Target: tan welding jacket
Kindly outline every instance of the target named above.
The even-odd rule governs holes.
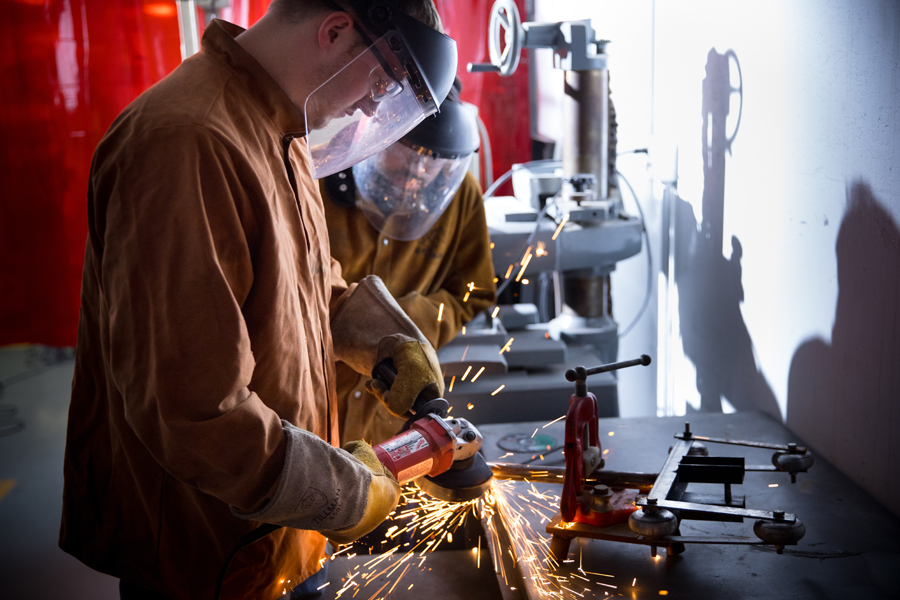
[[[60,546],[92,568],[183,600],[210,600],[222,564],[240,538],[261,524],[233,517],[229,505],[248,512],[257,508],[274,492],[284,459],[285,439],[281,418],[334,444],[338,435],[329,307],[347,288],[330,256],[322,203],[307,162],[303,116],[261,66],[232,39],[242,29],[215,20],[203,36],[203,50],[135,100],[116,120],[96,150],[89,188],[89,237],[86,250],[77,354],[66,445],[64,502]],[[241,550],[233,559],[221,598],[273,599],[318,570],[326,540],[316,532],[284,528]]]
[[[436,349],[453,340],[463,325],[495,302],[496,290],[488,229],[486,224],[482,192],[475,178],[467,173],[460,188],[443,214],[423,237],[412,241],[397,241],[386,237],[369,224],[362,211],[353,207],[337,206],[321,188],[330,237],[332,256],[340,262],[344,280],[355,283],[370,273],[380,276],[391,293]],[[391,415],[363,386],[368,377],[361,376],[340,361],[337,365],[338,397],[342,441],[364,439],[373,443],[383,441],[399,431],[404,421]]]

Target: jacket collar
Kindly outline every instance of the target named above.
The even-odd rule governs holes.
[[[296,107],[285,92],[259,63],[233,39],[245,30],[241,27],[219,19],[213,19],[207,27],[203,35],[201,43],[203,51],[225,64],[233,73],[235,78],[247,92],[250,97],[260,105],[261,109],[284,134],[292,134],[296,137],[305,134],[305,121],[303,112]]]

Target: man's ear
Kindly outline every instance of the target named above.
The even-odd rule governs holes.
[[[329,52],[336,50],[341,54],[345,52],[355,44],[356,40],[356,33],[353,26],[353,19],[348,13],[340,11],[330,13],[321,23],[318,29],[318,33],[317,42],[320,48]]]

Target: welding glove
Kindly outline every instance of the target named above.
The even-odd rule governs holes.
[[[259,511],[247,514],[231,506],[232,513],[240,518],[296,528],[318,531],[336,543],[348,543],[371,531],[393,511],[399,499],[399,484],[377,458],[371,446],[361,441],[347,443],[346,450],[333,447],[318,437],[282,420],[287,442],[283,471],[276,491],[272,499]]]
[[[361,374],[371,375],[373,368],[387,358],[391,358],[398,375],[390,387],[378,380],[368,381],[366,386],[394,416],[405,417],[418,396],[424,391],[432,398],[441,397],[445,390],[437,355],[430,343],[397,303],[378,276],[370,275],[361,280],[332,318],[331,325],[335,356]]]
[[[372,472],[365,509],[361,518],[357,524],[343,529],[337,530],[321,531],[323,535],[336,544],[345,544],[356,540],[373,530],[388,517],[398,504],[400,493],[400,487],[398,482],[387,468],[380,462],[371,446],[363,440],[349,442],[343,448],[349,452]]]

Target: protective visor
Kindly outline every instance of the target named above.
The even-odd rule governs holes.
[[[343,170],[384,149],[403,136],[424,119],[436,112],[451,86],[456,68],[456,44],[452,39],[405,15],[400,15],[402,27],[415,33],[415,41],[410,44],[410,32],[403,33],[400,28],[388,31],[351,62],[314,91],[306,100],[305,109],[308,145],[313,178],[318,179]],[[435,50],[427,61],[419,59],[415,47],[431,43]]]
[[[449,158],[443,158],[424,148],[400,141],[374,156],[368,158],[353,167],[353,175],[358,194],[357,207],[363,211],[370,224],[389,238],[402,241],[415,240],[425,234],[439,218],[452,200],[465,175],[471,154]]]

